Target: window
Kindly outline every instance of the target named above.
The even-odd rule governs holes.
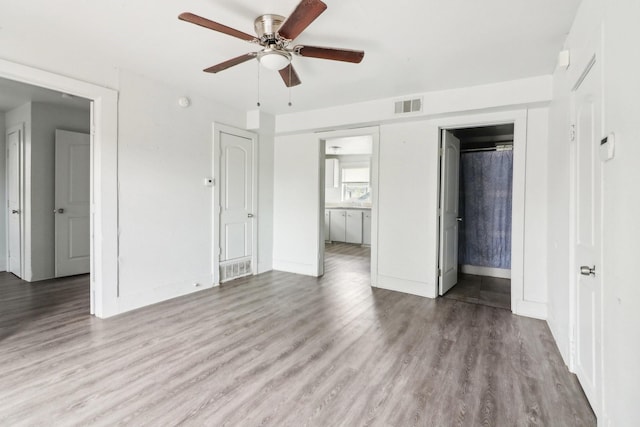
[[[369,167],[344,167],[342,170],[342,201],[355,202],[371,202],[370,176],[370,171]]]

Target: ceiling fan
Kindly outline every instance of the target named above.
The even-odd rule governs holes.
[[[291,42],[303,32],[328,6],[320,0],[302,0],[288,18],[274,14],[264,14],[255,19],[254,26],[257,37],[188,12],[179,15],[179,19],[262,46],[262,50],[245,54],[228,60],[203,70],[210,73],[216,73],[253,59],[257,58],[261,65],[269,69],[278,71],[287,87],[298,86],[301,82],[291,62],[293,55],[355,63],[360,63],[364,56],[364,51],[302,45],[288,46]]]

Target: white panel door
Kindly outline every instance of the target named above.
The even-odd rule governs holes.
[[[450,131],[444,130],[442,136],[442,153],[440,195],[440,208],[441,212],[440,223],[440,243],[439,266],[440,270],[439,285],[439,292],[442,296],[457,283],[458,273],[458,250],[459,182],[460,142]]]
[[[601,376],[601,342],[602,324],[601,313],[602,299],[600,261],[601,255],[601,163],[598,156],[601,136],[601,87],[600,64],[595,63],[574,93],[575,133],[576,138],[575,157],[575,214],[575,273],[577,277],[576,284],[576,348],[575,363],[576,373],[596,415],[599,415],[602,389]]]
[[[23,133],[22,127],[16,127],[9,130],[6,135],[7,187],[7,220],[8,224],[7,247],[7,254],[8,258],[7,267],[8,271],[22,278],[21,263],[22,259],[21,228],[22,215],[20,202],[21,194],[21,152]]]
[[[250,260],[252,256],[253,238],[253,154],[252,139],[229,133],[221,132],[220,139],[220,157],[219,161],[220,173],[220,262],[244,259]]]
[[[55,217],[55,276],[60,277],[86,273],[90,273],[90,134],[56,130],[55,137],[55,204],[53,213]]]

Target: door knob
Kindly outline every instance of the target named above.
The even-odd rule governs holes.
[[[456,217],[456,219],[458,222],[462,222],[463,220],[463,218],[461,217]]]
[[[18,214],[19,212],[19,210],[15,210],[15,209],[10,212],[13,214]]]
[[[580,274],[586,276],[595,276],[595,264],[593,267],[585,266],[581,266],[580,269]]]
[[[255,216],[251,213],[248,213],[247,216],[248,218],[252,218]]]
[[[59,209],[54,209],[54,214],[57,213],[61,214],[64,213],[64,209],[62,208],[57,208]]]

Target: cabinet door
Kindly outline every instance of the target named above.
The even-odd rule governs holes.
[[[339,166],[338,159],[325,159],[325,188],[337,188],[339,185]]]
[[[324,240],[326,241],[330,241],[330,212],[329,210],[325,210],[324,229]]]
[[[346,242],[351,243],[362,244],[362,234],[363,218],[362,211],[350,210],[346,214]]]
[[[346,212],[343,210],[330,210],[330,241],[345,242],[346,240]]]
[[[367,245],[371,245],[371,212],[366,210],[363,214],[363,244]]]

